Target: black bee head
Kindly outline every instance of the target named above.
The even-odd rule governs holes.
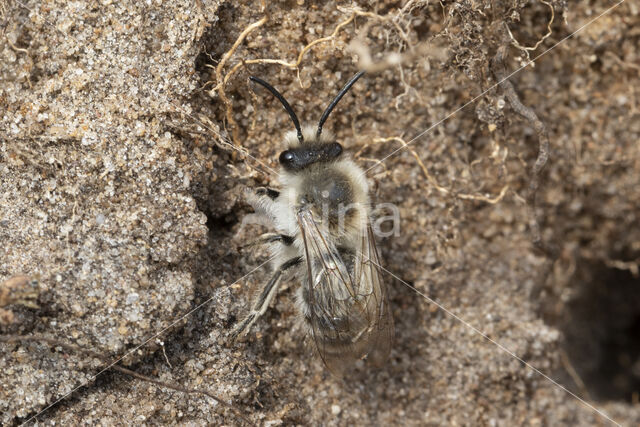
[[[299,171],[304,169],[310,165],[319,162],[328,162],[336,159],[342,154],[343,148],[338,142],[331,142],[333,143],[314,145],[304,145],[286,150],[280,154],[279,159],[280,164],[288,171]]]

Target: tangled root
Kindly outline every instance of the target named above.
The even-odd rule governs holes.
[[[548,255],[552,256],[555,252],[543,242],[540,230],[539,219],[536,210],[536,198],[540,183],[540,176],[549,158],[549,139],[546,127],[533,110],[522,103],[506,73],[506,68],[504,63],[508,44],[503,44],[497,51],[490,64],[491,70],[500,87],[503,91],[513,110],[530,123],[538,135],[539,145],[537,159],[532,167],[531,176],[527,192],[526,197],[530,228],[534,245]]]
[[[506,184],[501,190],[498,195],[492,197],[480,194],[474,194],[458,193],[439,184],[435,178],[430,173],[417,153],[405,140],[399,137],[390,137],[388,138],[380,138],[374,139],[373,143],[399,142],[402,146],[403,149],[407,149],[415,159],[428,182],[437,190],[445,194],[451,194],[453,197],[464,200],[472,200],[484,202],[491,204],[497,204],[503,199],[510,187]],[[359,155],[369,144],[365,144],[354,156],[359,157]],[[374,161],[378,163],[374,166],[381,165],[384,167],[384,162],[377,160]]]

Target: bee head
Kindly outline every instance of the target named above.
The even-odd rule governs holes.
[[[318,143],[308,143],[295,147],[290,148],[280,154],[279,161],[283,168],[289,171],[299,171],[304,169],[310,165],[319,162],[327,162],[335,160],[342,154],[343,148],[341,144],[337,142],[329,142],[325,143],[322,142]]]

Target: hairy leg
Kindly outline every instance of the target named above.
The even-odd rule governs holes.
[[[291,246],[294,241],[294,237],[283,234],[273,233],[265,233],[258,237],[257,239],[246,244],[241,247],[242,249],[254,246],[270,243],[280,243],[286,246]]]
[[[294,257],[280,265],[266,284],[252,305],[252,308],[248,316],[236,325],[233,329],[231,334],[233,341],[240,335],[246,334],[257,319],[265,313],[270,303],[273,299],[280,284],[282,275],[289,269],[301,263],[302,259],[301,257]]]
[[[244,193],[246,201],[254,208],[255,213],[251,213],[244,216],[241,224],[236,234],[240,234],[248,224],[257,224],[269,227],[273,227],[276,214],[275,201],[280,193],[275,190],[263,187],[260,187],[256,189],[246,189]]]

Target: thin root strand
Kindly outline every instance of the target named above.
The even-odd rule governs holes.
[[[536,198],[540,183],[540,176],[549,158],[549,140],[547,131],[544,124],[532,109],[522,104],[519,97],[514,88],[513,84],[506,78],[506,68],[504,63],[508,44],[504,44],[497,50],[496,55],[492,58],[490,66],[492,72],[500,87],[503,91],[514,111],[530,123],[538,135],[539,145],[537,158],[532,168],[531,177],[528,188],[526,198],[529,215],[529,223],[532,235],[534,245],[548,255],[552,255],[555,252],[542,241],[539,222],[536,210]]]

